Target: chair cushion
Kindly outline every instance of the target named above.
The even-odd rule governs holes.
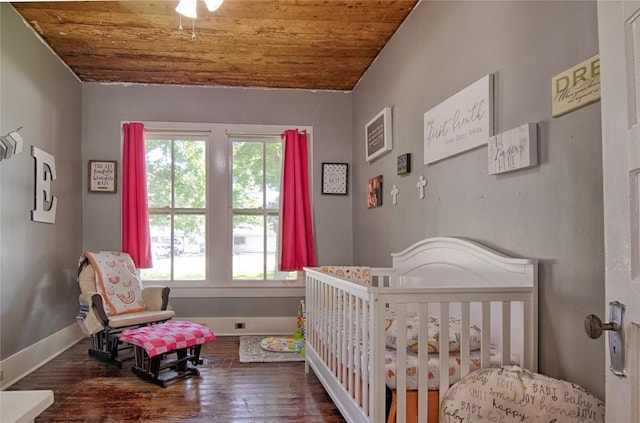
[[[172,310],[163,310],[159,311],[145,311],[134,313],[128,313],[110,317],[109,322],[109,326],[112,328],[118,328],[156,322],[170,319],[175,316],[175,312]]]
[[[560,422],[565,423],[576,422],[604,422],[605,407],[603,402],[576,384],[530,372],[517,366],[494,367],[474,371],[453,385],[447,392],[441,401],[440,423],[479,422]]]
[[[80,262],[87,258],[95,271],[96,279],[96,290],[104,298],[105,310],[108,316],[114,316],[129,313],[133,313],[148,310],[142,294],[142,285],[131,257],[127,253],[110,251],[100,251],[96,252],[85,252],[80,258]]]

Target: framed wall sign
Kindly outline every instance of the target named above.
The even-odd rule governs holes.
[[[348,195],[348,163],[322,163],[322,194],[337,195]]]
[[[88,191],[94,193],[117,193],[117,161],[89,160],[88,177]]]
[[[493,136],[493,75],[489,74],[445,100],[424,114],[424,164],[429,164],[474,148],[486,144],[489,137]]]
[[[365,139],[366,161],[371,161],[392,149],[392,122],[391,109],[390,107],[386,107],[367,123],[365,127]]]

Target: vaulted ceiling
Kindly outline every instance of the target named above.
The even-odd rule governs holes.
[[[14,2],[13,6],[44,40],[82,81],[107,82],[308,89],[315,90],[351,90],[416,4],[416,0],[226,0],[218,10],[209,13],[203,2],[198,1],[198,19],[181,18],[175,11],[177,1],[163,0],[159,1],[88,1]]]

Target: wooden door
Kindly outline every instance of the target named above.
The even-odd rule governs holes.
[[[611,302],[618,301],[624,305],[621,328],[624,357],[623,375],[616,375],[611,369],[606,369],[606,421],[614,423],[640,422],[640,379],[639,374],[640,326],[640,1],[598,1],[599,42],[601,66],[601,87],[604,209],[605,227],[605,303],[604,320],[609,320]],[[608,338],[606,344],[607,368],[611,363],[610,345],[615,344]]]

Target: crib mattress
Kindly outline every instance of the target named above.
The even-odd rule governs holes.
[[[388,387],[395,390],[397,386],[396,380],[397,370],[397,359],[396,350],[387,349],[385,353],[385,375],[386,383]],[[440,367],[439,358],[439,354],[428,354],[427,368],[428,380],[428,390],[437,390],[440,388],[439,371]],[[417,354],[407,352],[406,368],[407,380],[407,389],[412,390],[418,390],[418,371],[419,363]],[[449,383],[452,384],[460,380],[460,353],[449,353]],[[481,368],[481,350],[470,351],[470,361],[469,370],[472,371]],[[501,364],[501,355],[493,345],[490,354],[490,361],[493,366],[497,366]],[[512,355],[512,362],[515,363],[519,361],[517,356]]]

